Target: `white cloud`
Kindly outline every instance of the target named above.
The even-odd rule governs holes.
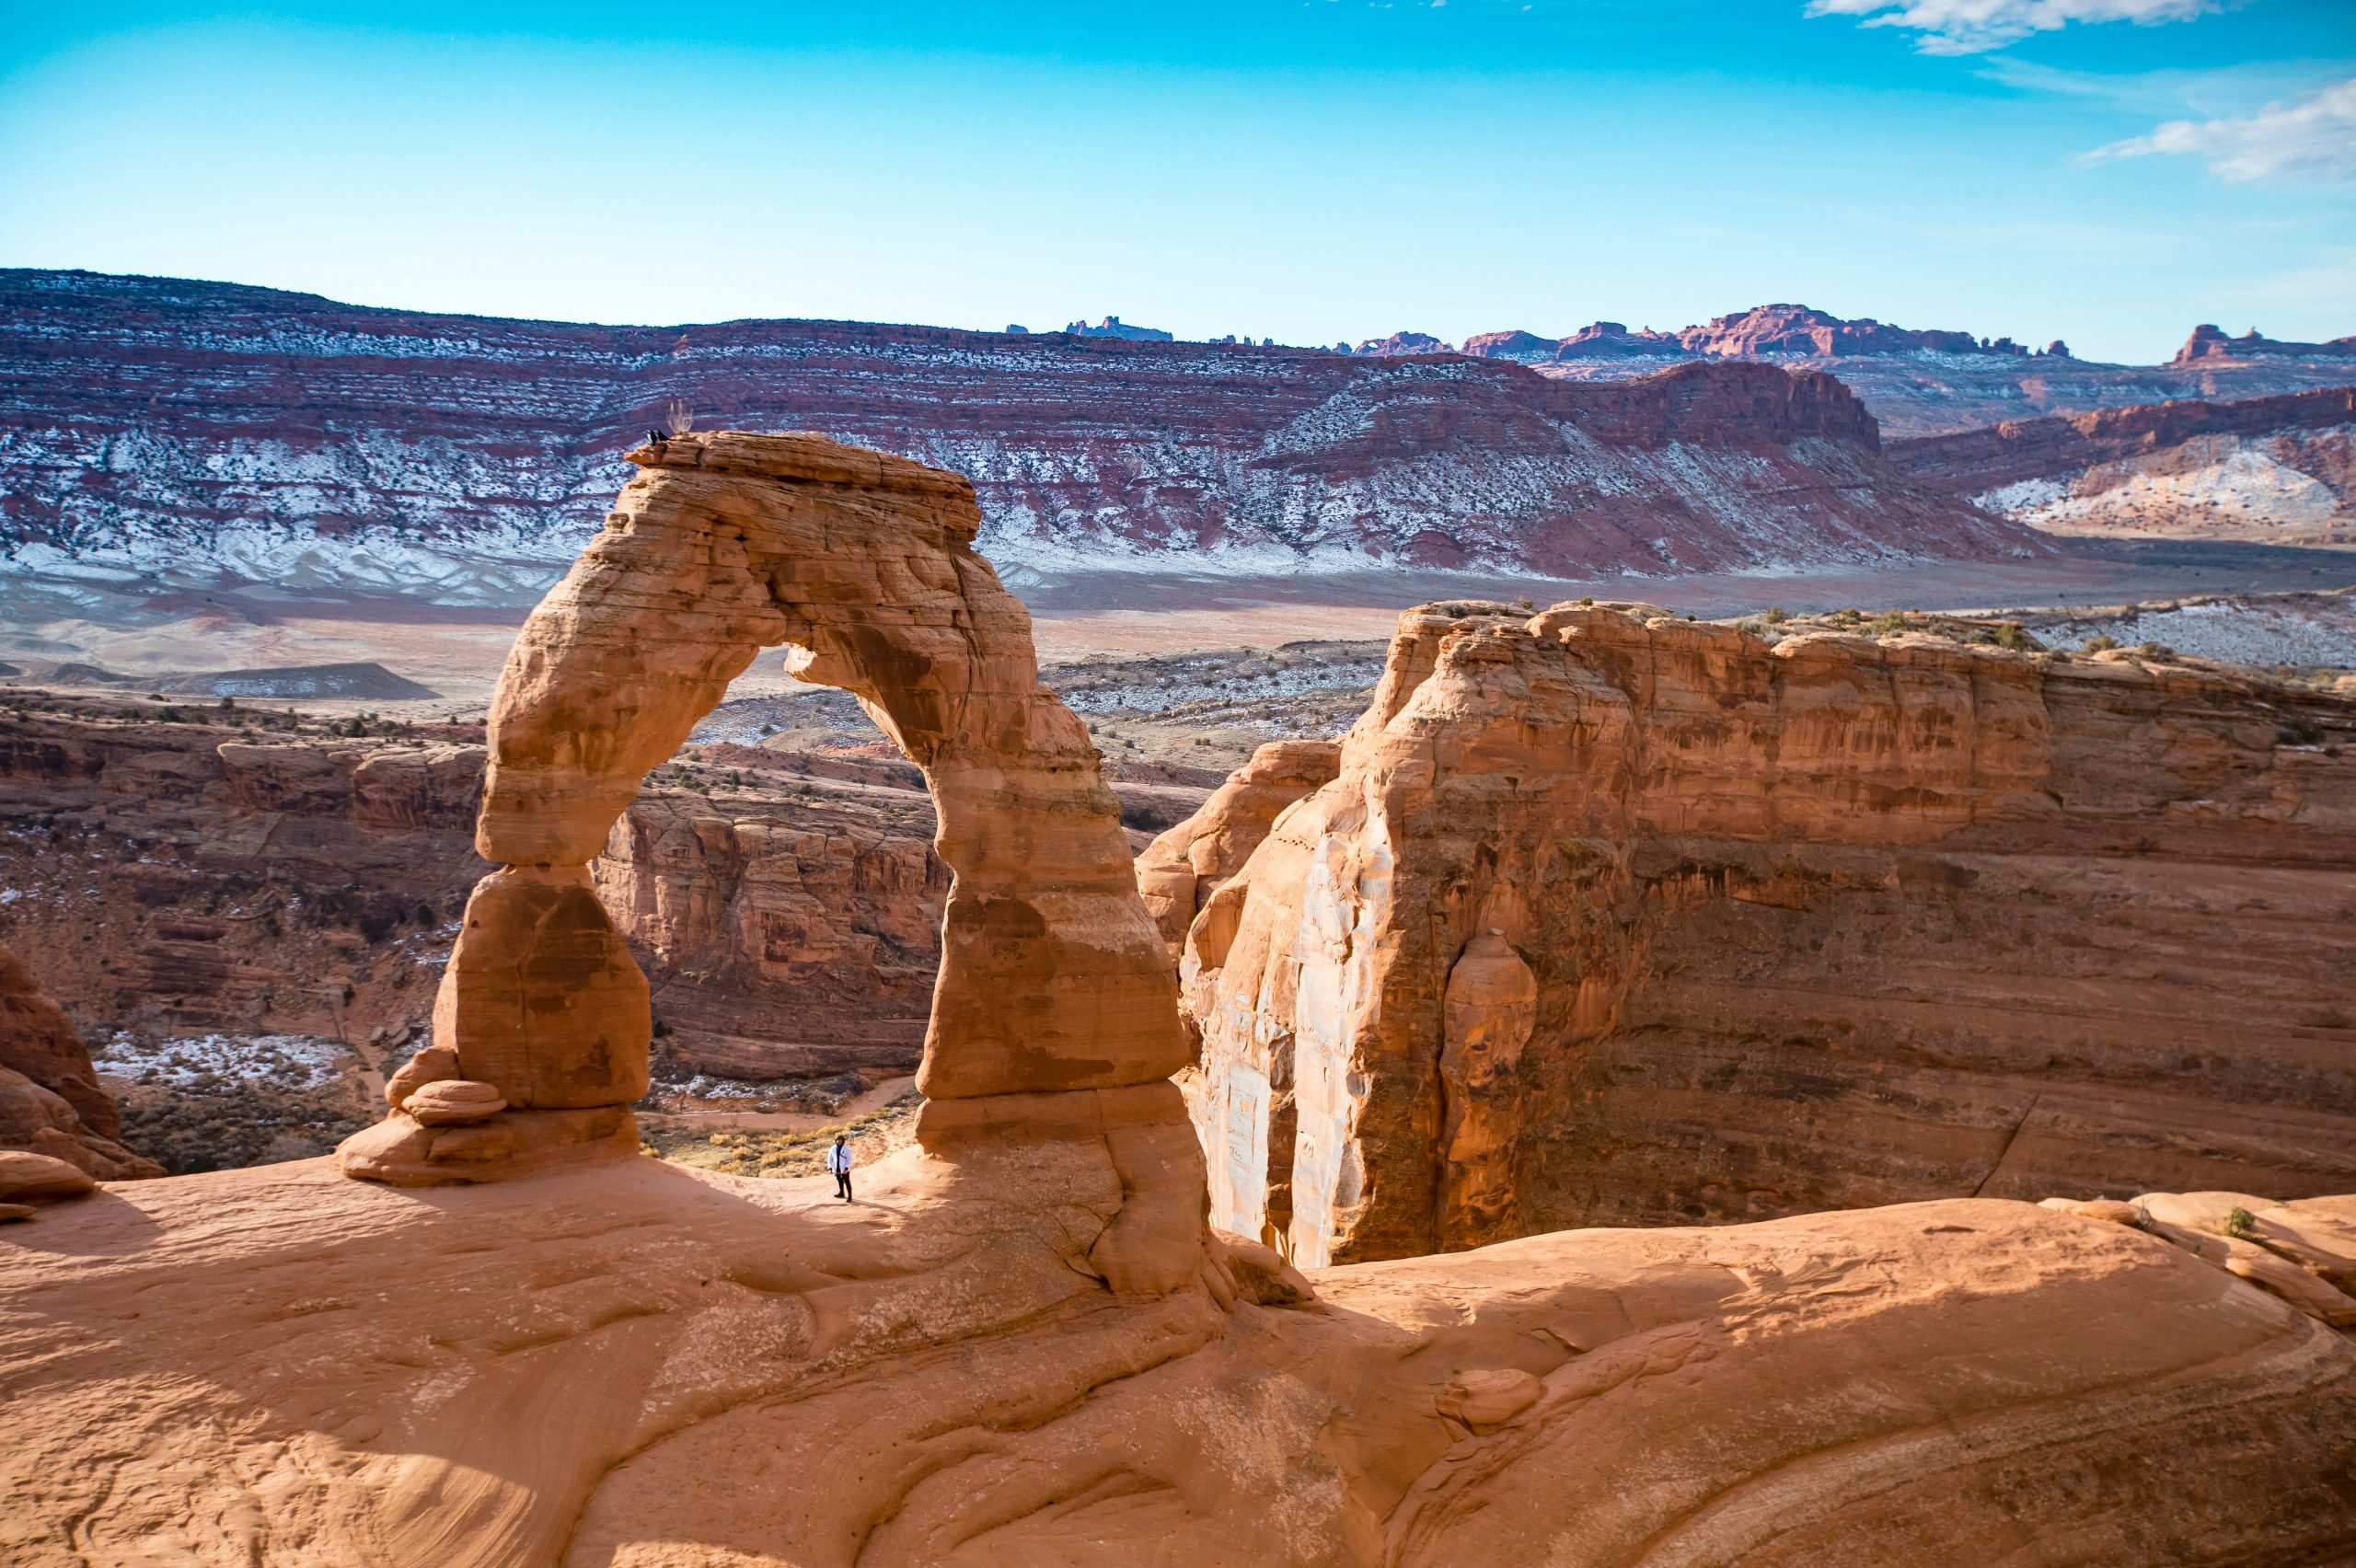
[[[1922,33],[1917,48],[1934,54],[1970,54],[1995,49],[2038,32],[2057,30],[2072,23],[2130,22],[2149,25],[2185,20],[2222,8],[2226,0],[1808,0],[1807,14],[1811,17],[1838,16],[1860,17],[1866,26],[1895,26]]]
[[[2096,159],[2166,155],[2201,157],[2219,177],[2233,182],[2272,180],[2333,181],[2356,179],[2356,79],[2350,79],[2301,100],[2273,103],[2246,117],[2169,121],[2145,135],[2113,144],[2088,156]]]

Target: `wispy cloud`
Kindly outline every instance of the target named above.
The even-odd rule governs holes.
[[[2065,69],[2000,53],[1987,56],[1975,72],[1981,78],[2027,93],[2050,93],[2154,115],[2217,118],[2249,110],[2270,100],[2299,96],[2337,81],[2347,70],[2344,62],[2272,61],[2119,72],[2104,72]]]
[[[2094,160],[2154,156],[2200,156],[2221,178],[2233,182],[2283,180],[2332,182],[2356,179],[2356,77],[2304,98],[2270,104],[2248,116],[2168,121],[2147,134],[2113,144],[2086,156]]]
[[[1996,49],[2038,32],[2058,30],[2073,23],[2130,22],[2145,26],[2185,20],[2222,8],[2226,0],[1808,0],[1807,14],[1811,17],[1841,16],[1860,18],[1865,26],[1898,27],[1920,33],[1916,47],[1924,53],[1953,55],[1979,53]]]

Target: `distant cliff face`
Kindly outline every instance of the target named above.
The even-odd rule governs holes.
[[[816,430],[971,475],[986,513],[981,547],[999,564],[1250,572],[1403,564],[1560,574],[1868,562],[1899,555],[1987,559],[2038,548],[2032,536],[1916,486],[1881,461],[1874,420],[1837,381],[1755,364],[1696,364],[1610,386],[1552,382],[1511,363],[1462,356],[1356,357],[1318,351],[801,321],[625,329],[421,315],[220,284],[15,270],[0,273],[0,521],[9,574],[45,581],[58,594],[262,582],[294,590],[390,593],[445,603],[530,604],[595,528],[623,474],[619,455],[681,399],[703,425]]]
[[[933,811],[912,766],[879,763],[861,769],[830,765],[862,787],[814,800],[789,774],[752,769],[748,788],[703,798],[683,791],[641,791],[614,828],[593,870],[601,898],[653,985],[655,1009],[667,1032],[661,1054],[695,1071],[747,1079],[813,1077],[862,1067],[895,1074],[916,1070],[941,952],[941,922],[951,879],[932,849]],[[723,746],[710,755],[778,760],[772,755]]]
[[[2238,539],[2308,547],[2356,545],[2356,388],[2341,387],[2234,402],[2183,401],[2074,416],[2005,422],[1993,428],[1893,444],[1891,460],[1916,477],[2020,521],[2061,533]]]
[[[2296,359],[2333,359],[2356,361],[2356,334],[2320,343],[2279,340],[2262,335],[2254,329],[2238,337],[2229,336],[2212,323],[2198,326],[2170,363],[2179,367],[2191,367],[2239,361]]]
[[[2170,363],[2147,367],[2079,361],[2059,340],[2036,352],[2007,338],[1976,338],[1967,331],[1904,329],[1866,318],[1844,319],[1805,306],[1771,304],[1673,331],[1633,330],[1621,322],[1599,321],[1558,340],[1524,331],[1485,333],[1466,340],[1466,353],[1521,362],[1553,378],[1590,381],[1651,374],[1682,363],[1744,358],[1815,368],[1837,377],[1867,405],[1887,436],[1911,437],[1957,432],[2036,416],[2073,414],[2189,398],[2250,398],[2343,384],[2356,377],[2356,338],[2318,344],[2276,341],[2255,333],[2229,339],[2212,326],[2202,326]]]
[[[1204,1043],[1188,1091],[1209,1159],[1215,1223],[1283,1243],[1301,1263],[1404,1256],[1569,1227],[1728,1221],[1914,1199],[2134,1192],[2163,1184],[2285,1194],[2340,1191],[2356,1176],[2348,871],[2356,862],[2356,703],[2127,654],[2036,656],[1913,635],[1877,640],[1819,630],[1780,642],[1635,606],[1562,606],[1536,615],[1409,613],[1332,781],[1244,824],[1265,837],[1199,905],[1182,960],[1185,1004]],[[1178,837],[1216,843],[1250,792],[1228,789]]]

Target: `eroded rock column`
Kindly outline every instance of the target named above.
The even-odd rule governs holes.
[[[502,868],[478,887],[436,1009],[435,1045],[391,1087],[396,1113],[343,1147],[342,1166],[352,1175],[398,1182],[483,1181],[566,1156],[636,1147],[627,1108],[647,1087],[647,989],[590,888],[585,870],[652,767],[669,757],[762,647],[792,644],[797,674],[849,690],[925,773],[938,815],[937,850],[953,876],[919,1087],[928,1097],[918,1131],[926,1148],[950,1157],[976,1141],[1068,1136],[1100,1141],[1119,1173],[1124,1204],[1089,1254],[1115,1289],[1172,1289],[1198,1267],[1205,1220],[1201,1159],[1172,1077],[1191,1056],[1164,942],[1139,899],[1116,805],[1083,723],[1039,684],[1028,614],[972,548],[980,514],[964,477],[811,436],[718,432],[669,439],[629,455],[641,467],[601,533],[518,635],[493,702],[479,852]],[[499,1101],[454,1129],[405,1108],[433,1083],[489,1086],[429,1093],[456,1114]]]
[[[1451,969],[1443,997],[1443,1046],[1438,1065],[1443,1096],[1443,1183],[1437,1230],[1451,1251],[1512,1236],[1516,1192],[1514,1157],[1521,1125],[1519,1066],[1536,1022],[1538,986],[1534,974],[1500,930],[1476,935]]]

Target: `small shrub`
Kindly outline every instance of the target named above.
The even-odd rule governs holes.
[[[2229,1211],[2224,1227],[2224,1234],[2229,1237],[2245,1240],[2256,1240],[2255,1217],[2246,1207],[2235,1206]]]
[[[1764,614],[1763,619],[1770,625],[1781,625],[1790,618],[1788,612],[1779,606],[1771,606]]]
[[[2176,651],[2171,646],[2154,641],[2147,641],[2140,646],[2138,651],[2142,656],[2150,659],[2162,661],[2172,660],[2177,656]]]
[[[2083,651],[2092,653],[2115,649],[2119,646],[2118,640],[2106,634],[2095,634],[2085,639],[2081,644]]]
[[[2024,651],[2032,650],[2037,646],[2019,625],[2013,623],[2003,623],[1993,631],[1993,640],[1997,646],[2012,651]]]
[[[1886,635],[1901,632],[1907,629],[1908,622],[1904,612],[1890,609],[1872,621],[1870,628],[1877,634]]]
[[[1591,594],[1581,598],[1577,603],[1583,606],[1591,606],[1596,603]]]

